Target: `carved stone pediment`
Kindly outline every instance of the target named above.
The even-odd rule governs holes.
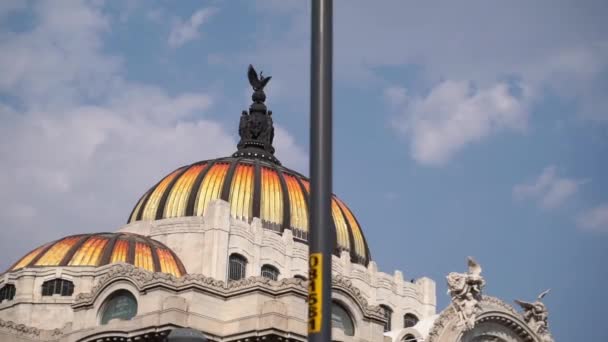
[[[483,295],[480,304],[480,310],[476,317],[474,329],[463,329],[459,322],[459,318],[454,306],[454,304],[450,304],[438,317],[429,333],[427,342],[462,341],[490,341],[493,336],[497,338],[496,341],[540,341],[537,336],[525,323],[520,315],[512,306],[497,298]]]

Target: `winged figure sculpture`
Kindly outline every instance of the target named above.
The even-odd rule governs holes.
[[[253,66],[250,63],[248,70],[248,77],[250,84],[256,92],[257,91],[262,91],[272,77],[271,76],[265,77],[263,76],[263,72],[260,72],[259,77]]]
[[[523,315],[525,322],[543,337],[543,342],[548,341],[553,341],[553,340],[548,330],[548,310],[541,300],[551,291],[548,289],[539,294],[536,301],[532,303],[519,300],[514,301],[524,310]]]

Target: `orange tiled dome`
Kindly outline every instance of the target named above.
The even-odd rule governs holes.
[[[125,262],[152,272],[163,272],[179,277],[187,273],[182,263],[172,250],[163,244],[150,238],[136,234],[126,233],[96,233],[88,234],[72,235],[41,246],[30,252],[9,268],[9,272],[26,267],[73,266],[99,266],[121,262]]]
[[[213,160],[203,161],[179,168],[168,175],[144,194],[137,203],[127,222],[149,221],[167,218],[204,215],[210,202],[216,199],[222,199],[230,202],[230,211],[233,218],[249,222],[255,217],[260,218],[264,227],[279,232],[287,228],[291,229],[295,238],[307,242],[309,227],[308,216],[309,179],[278,164],[259,159],[227,157]],[[332,208],[333,224],[330,228],[336,235],[335,254],[343,250],[350,251],[351,261],[367,265],[370,259],[368,246],[358,222],[348,206],[334,195],[332,199]]]

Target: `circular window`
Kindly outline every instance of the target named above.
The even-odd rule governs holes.
[[[334,302],[332,305],[332,314],[331,312],[332,320],[332,327],[337,328],[343,330],[345,336],[354,336],[354,323],[351,317],[347,311],[340,305]]]
[[[407,328],[415,326],[418,322],[419,321],[418,317],[413,314],[409,313],[406,313],[403,318],[404,322],[403,326],[405,327],[403,328]]]
[[[102,307],[103,312],[101,318],[101,324],[103,325],[107,324],[111,320],[115,319],[124,320],[131,320],[137,313],[137,302],[134,296],[129,291],[123,290],[118,290],[109,296]]]

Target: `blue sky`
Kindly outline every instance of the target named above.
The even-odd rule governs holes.
[[[428,276],[437,281],[438,310],[448,304],[443,277],[449,272],[464,270],[466,256],[473,255],[483,266],[487,284],[486,293],[510,302],[516,298],[530,300],[547,287],[553,290],[545,299],[550,311],[550,325],[557,341],[608,341],[603,317],[608,295],[602,286],[608,281],[608,272],[603,264],[608,258],[608,96],[608,28],[605,23],[608,7],[604,1],[528,1],[490,2],[337,1],[335,5],[334,114],[334,191],[351,206],[363,226],[374,259],[383,271],[403,270],[407,279]],[[195,161],[227,155],[235,150],[239,112],[248,106],[250,93],[245,74],[249,62],[273,77],[267,92],[275,120],[277,157],[288,166],[308,175],[309,77],[309,14],[308,1],[124,1],[56,2],[1,1],[0,8],[0,182],[0,219],[4,232],[0,245],[0,266],[4,268],[33,247],[71,233],[115,230],[123,224],[139,196],[169,171]]]

